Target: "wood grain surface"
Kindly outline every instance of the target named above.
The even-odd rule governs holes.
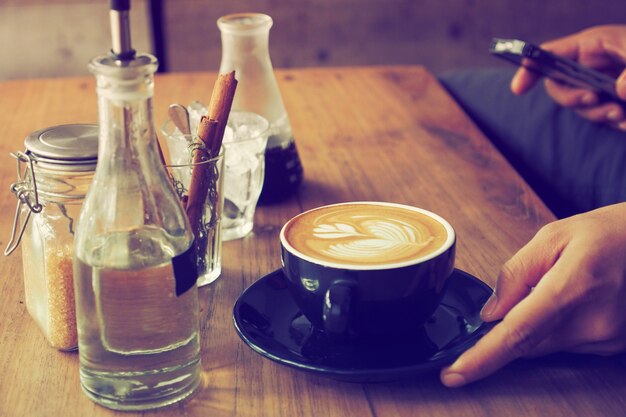
[[[232,306],[245,287],[280,266],[278,232],[285,221],[303,210],[329,203],[356,200],[379,200],[415,205],[438,213],[450,221],[458,233],[457,266],[492,284],[502,264],[554,217],[429,74],[422,67],[376,67],[372,68],[336,68],[277,71],[277,75],[304,167],[305,181],[296,196],[282,203],[258,208],[252,235],[224,244],[222,277],[212,285],[200,289],[203,369],[202,386],[192,399],[166,409],[141,414],[147,416],[262,416],[273,417],[311,416],[624,416],[626,408],[626,372],[624,359],[573,355],[555,355],[541,359],[516,361],[491,377],[461,389],[447,389],[440,384],[436,374],[416,377],[407,381],[379,384],[359,384],[339,382],[293,370],[265,360],[242,343],[232,325]],[[49,347],[24,305],[20,250],[0,262],[0,416],[95,416],[116,414],[91,402],[79,389],[78,354],[59,352]],[[2,217],[0,244],[7,246],[16,201],[8,190],[15,177],[14,161],[7,153],[22,149],[24,136],[37,129],[64,123],[97,122],[95,84],[92,77],[5,82],[0,85],[0,210]],[[168,104],[209,100],[215,73],[180,73],[157,77],[154,104],[157,126],[164,122]]]

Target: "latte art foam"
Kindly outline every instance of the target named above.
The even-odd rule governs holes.
[[[443,225],[428,215],[404,207],[366,203],[356,203],[324,207],[304,213],[292,220],[285,230],[285,237],[291,246],[305,255],[325,262],[362,265],[380,265],[404,262],[423,257],[441,248],[448,238],[448,233]]]

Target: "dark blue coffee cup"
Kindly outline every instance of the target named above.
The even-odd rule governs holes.
[[[434,312],[439,304],[443,294],[445,283],[454,268],[456,237],[452,226],[440,216],[422,209],[390,203],[372,202],[357,202],[337,204],[314,209],[296,216],[284,225],[280,234],[283,271],[288,278],[291,292],[302,312],[313,325],[339,340],[372,339],[387,340],[392,337],[405,338],[416,333]],[[362,204],[386,210],[395,209],[414,212],[416,216],[424,216],[440,225],[439,230],[445,230],[445,235],[438,247],[427,253],[397,262],[369,263],[365,265],[322,259],[295,247],[286,236],[286,230],[293,226],[294,222],[300,222],[303,215],[310,217],[317,210],[345,210],[351,205],[357,208]],[[352,230],[343,220],[338,227],[342,229]],[[332,226],[323,225],[314,230],[328,231]],[[381,222],[392,222],[387,214]],[[362,244],[368,250],[371,245]],[[359,238],[364,234],[359,231]]]

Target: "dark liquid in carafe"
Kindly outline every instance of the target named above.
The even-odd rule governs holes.
[[[260,204],[268,204],[282,200],[293,194],[301,183],[303,178],[303,170],[295,143],[292,139],[287,147],[283,147],[279,146],[266,149],[265,156],[265,173],[263,187],[259,201]]]

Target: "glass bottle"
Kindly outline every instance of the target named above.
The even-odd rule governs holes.
[[[143,54],[123,61],[113,56],[98,57],[91,61],[89,67],[96,77],[100,126],[98,162],[93,182],[83,206],[76,232],[74,270],[79,343],[81,385],[86,394],[95,401],[109,408],[125,410],[140,410],[164,406],[185,398],[198,386],[200,374],[198,319],[197,276],[192,254],[193,236],[184,213],[158,154],[152,114],[152,99],[157,59],[150,55]]]
[[[10,187],[18,199],[12,239],[4,253],[9,256],[21,243],[25,302],[27,310],[39,327],[50,345],[60,350],[72,350],[78,348],[73,279],[73,243],[76,224],[83,201],[93,177],[96,166],[98,146],[98,127],[94,125],[75,124],[49,127],[32,133],[24,141],[26,151],[12,154],[17,160],[17,182]]]
[[[217,24],[221,32],[222,54],[220,73],[226,73],[234,70],[238,81],[237,89],[232,106],[233,110],[248,111],[256,113],[266,118],[270,123],[270,132],[265,153],[265,176],[259,203],[269,203],[283,199],[294,193],[303,180],[303,170],[293,136],[290,122],[279,91],[269,54],[269,33],[273,22],[270,16],[258,13],[242,13],[223,16],[217,20]]]

